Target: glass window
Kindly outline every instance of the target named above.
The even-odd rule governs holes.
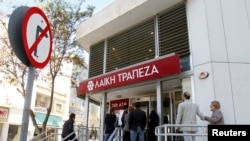
[[[62,105],[60,104],[56,104],[56,112],[61,112],[62,110]]]
[[[108,72],[123,68],[131,65],[151,59],[155,58],[155,43],[154,24],[154,20],[152,17],[151,19],[133,27],[130,29],[126,31],[108,39],[107,52],[107,62],[106,71]]]

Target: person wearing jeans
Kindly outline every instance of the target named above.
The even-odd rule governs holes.
[[[129,121],[130,137],[131,141],[136,141],[137,137],[139,138],[139,141],[144,141],[144,129],[146,125],[146,113],[140,109],[140,103],[138,102],[136,103],[135,104],[135,110],[131,111],[129,115]]]
[[[131,141],[136,141],[137,139],[137,135],[139,139],[139,141],[144,141],[144,131],[142,130],[141,129],[138,125],[137,130],[137,131],[132,130],[130,131],[130,135]]]
[[[115,130],[116,116],[114,113],[114,109],[113,106],[110,110],[110,113],[106,114],[105,119],[105,133],[104,138],[105,136],[105,141],[108,141],[114,130]]]

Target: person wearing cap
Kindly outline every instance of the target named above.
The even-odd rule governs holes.
[[[191,96],[189,92],[184,92],[182,96],[183,102],[181,102],[178,106],[176,122],[176,124],[180,124],[184,125],[184,126],[176,127],[175,130],[177,132],[182,131],[184,135],[185,134],[194,134],[198,131],[198,127],[185,126],[186,125],[196,125],[197,123],[196,115],[198,115],[202,121],[203,120],[206,118],[204,116],[199,109],[199,108],[198,104],[192,103],[190,99]],[[190,135],[188,136],[182,136],[184,137],[184,141],[195,141],[195,136],[190,136]]]

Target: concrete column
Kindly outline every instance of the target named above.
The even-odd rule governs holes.
[[[85,106],[84,104],[85,110],[85,114],[84,112],[85,118],[84,123],[87,128],[88,128],[89,124],[88,126],[89,114],[89,97],[87,94],[85,97]],[[88,136],[86,136],[86,141],[88,140]]]
[[[156,92],[157,106],[157,112],[159,116],[159,123],[160,125],[163,124],[163,116],[160,115],[163,115],[163,105],[162,101],[163,103],[162,98],[163,100],[162,91],[162,82],[159,80],[157,80],[156,85]]]
[[[163,96],[162,91],[162,82],[159,80],[157,80],[156,85],[156,91],[157,107],[157,113],[159,116],[159,125],[162,125],[164,121],[163,116],[162,117],[163,113],[163,98],[162,94]],[[165,139],[160,137],[158,140],[158,141],[162,141]]]
[[[106,109],[107,103],[106,105],[107,101],[107,93],[105,93],[107,92],[103,93],[103,96],[101,106],[101,116],[100,131],[100,138],[99,136],[100,140],[99,138],[100,141],[104,141],[104,135],[103,137],[104,133],[105,125],[104,120],[105,122]]]

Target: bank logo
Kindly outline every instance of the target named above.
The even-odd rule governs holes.
[[[87,87],[88,89],[88,91],[92,91],[94,87],[94,85],[93,81],[88,81]]]

